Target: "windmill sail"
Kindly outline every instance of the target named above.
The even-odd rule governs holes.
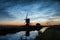
[[[28,13],[27,11],[26,18],[27,20],[28,17]]]

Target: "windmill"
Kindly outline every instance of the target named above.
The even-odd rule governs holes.
[[[25,23],[26,21],[26,26],[29,26],[30,22],[30,19],[28,17],[28,12],[26,15]]]

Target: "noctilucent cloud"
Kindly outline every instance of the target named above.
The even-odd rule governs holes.
[[[26,19],[26,15],[28,12],[28,18],[32,19],[30,20],[36,22],[42,21],[46,21],[48,18],[52,18],[52,20],[56,20],[54,19],[60,20],[60,1],[56,0],[0,0],[0,21],[24,21],[25,17]]]

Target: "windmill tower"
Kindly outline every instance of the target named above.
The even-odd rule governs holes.
[[[30,19],[28,17],[28,12],[26,15],[25,23],[26,21],[26,26],[29,26],[30,22]]]

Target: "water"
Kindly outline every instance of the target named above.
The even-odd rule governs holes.
[[[37,37],[35,36],[38,36],[38,31],[32,31],[30,32],[30,36],[26,37],[25,35],[26,31],[22,31],[18,32],[14,34],[8,34],[4,36],[0,36],[0,40],[21,40],[22,37],[22,40],[25,40],[27,37],[27,40],[33,40]],[[44,28],[40,29],[40,33],[41,31],[42,33],[47,29],[49,28],[47,27],[42,27]]]
[[[27,32],[24,31],[20,31],[22,32],[18,32],[14,34],[8,34],[4,36],[0,36],[0,40],[21,40],[22,37],[22,40],[25,40],[27,37],[27,40],[34,40],[38,34],[38,31],[32,31],[30,32],[30,36],[26,37],[25,34]]]

